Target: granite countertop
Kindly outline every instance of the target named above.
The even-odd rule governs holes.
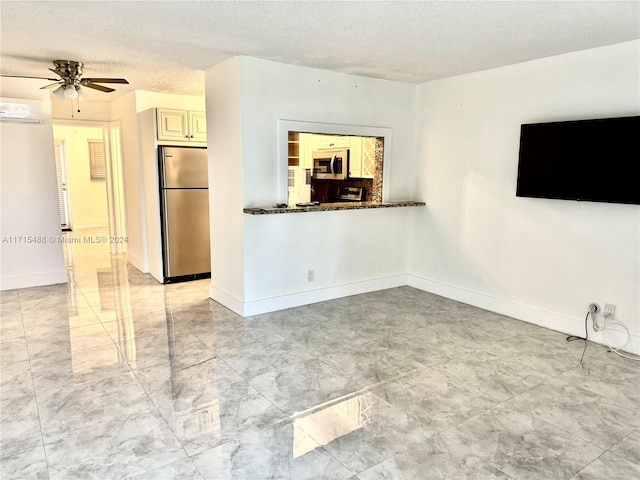
[[[310,206],[299,206],[284,208],[273,207],[253,208],[246,208],[242,211],[246,214],[256,215],[275,214],[301,213],[306,212],[345,210],[386,208],[421,206],[426,205],[425,202],[415,201],[405,201],[401,202],[360,202],[322,203],[318,205]]]

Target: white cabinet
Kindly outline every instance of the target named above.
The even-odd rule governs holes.
[[[349,177],[356,178],[361,178],[361,163],[362,137],[351,137],[349,147],[350,151],[349,154]]]
[[[157,108],[157,140],[162,141],[179,142],[206,143],[207,138],[206,117],[205,112]]]
[[[349,148],[349,144],[350,136],[330,135],[313,134],[313,150],[318,150],[340,148]]]
[[[353,178],[360,178],[373,179],[375,172],[375,147],[376,139],[372,137],[350,137],[350,153],[349,176]]]
[[[314,150],[314,143],[313,139],[314,135],[307,133],[299,133],[299,157],[300,161],[299,165],[306,168],[313,169],[313,158],[312,154]]]
[[[190,141],[203,142],[207,141],[206,113],[197,111],[188,111],[188,118]]]

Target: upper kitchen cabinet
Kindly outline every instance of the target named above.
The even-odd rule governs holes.
[[[375,172],[375,152],[376,138],[372,137],[351,136],[343,135],[310,135],[311,139],[312,150],[349,148],[349,177],[356,178],[373,179]]]
[[[299,165],[306,168],[313,169],[313,154],[314,148],[313,139],[314,135],[307,133],[299,133],[299,149],[300,161]]]
[[[307,133],[289,132],[288,137],[288,166],[298,166],[313,169],[313,162],[312,153],[314,149],[314,135]]]
[[[350,148],[350,136],[332,135],[327,135],[315,134],[312,135],[313,141],[313,146],[312,150],[333,149],[346,148]]]
[[[350,151],[349,176],[355,178],[365,178],[374,179],[376,161],[375,163],[376,138],[372,137],[350,137]]]
[[[165,142],[170,142],[206,144],[207,138],[206,117],[205,112],[157,108],[157,140]]]
[[[207,136],[206,113],[197,111],[188,111],[189,131],[191,141],[203,142],[207,142]]]

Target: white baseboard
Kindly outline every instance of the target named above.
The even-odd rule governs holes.
[[[244,302],[240,299],[211,285],[210,284],[209,290],[209,294],[210,298],[221,304],[226,307],[238,314],[244,317]]]
[[[578,318],[474,291],[413,275],[407,274],[351,283],[246,302],[210,285],[210,297],[243,317],[247,317],[343,297],[408,285],[418,289],[480,308],[567,334],[580,336],[584,336],[584,318]],[[640,336],[632,333],[624,350],[628,352],[640,355]],[[602,332],[589,331],[589,339],[597,343],[605,345]],[[606,335],[609,341],[619,346],[618,340],[614,332]],[[623,343],[626,339],[626,335],[620,335]]]
[[[421,290],[468,304],[480,308],[564,333],[571,335],[584,336],[584,318],[572,317],[536,307],[489,295],[465,289],[459,287],[413,275],[407,274],[407,285]],[[624,350],[628,352],[640,355],[640,336],[636,334],[630,334],[629,342]],[[597,343],[605,344],[602,333],[589,331],[589,339]],[[606,334],[609,341],[613,340],[612,335]],[[619,342],[615,346],[620,346]]]
[[[67,270],[60,270],[58,271],[37,273],[25,275],[2,277],[0,279],[0,290],[11,290],[15,289],[49,285],[67,283],[68,281]]]
[[[217,289],[211,285],[210,290],[210,297],[242,316],[246,317],[285,309],[353,295],[403,286],[407,284],[405,274],[356,282],[279,296],[245,302]]]
[[[130,263],[139,270],[143,273],[149,273],[149,270],[148,263],[145,263],[141,258],[134,254],[130,252],[127,252],[127,259],[129,263]]]

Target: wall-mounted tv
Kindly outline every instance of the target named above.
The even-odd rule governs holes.
[[[516,196],[615,203],[640,204],[640,116],[531,124],[522,124],[521,131]]]

